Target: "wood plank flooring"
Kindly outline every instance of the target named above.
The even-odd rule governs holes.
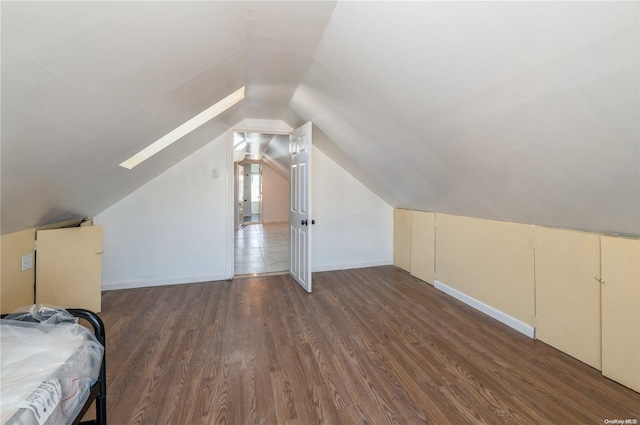
[[[287,275],[236,279],[227,281],[104,292],[102,317],[107,327],[108,417],[110,424],[196,425],[201,424],[276,424],[285,425],[344,424],[604,424],[606,419],[640,419],[640,395],[604,377],[596,370],[540,342],[529,339],[392,266],[314,274],[314,294],[307,294]]]

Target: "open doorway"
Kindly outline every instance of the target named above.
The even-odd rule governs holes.
[[[262,223],[262,169],[263,165],[261,161],[256,163],[252,162],[248,163],[242,162],[244,176],[243,183],[243,224],[246,225],[254,223]]]
[[[289,205],[289,172],[288,135],[244,132],[233,132],[234,175],[234,275],[277,273],[288,272],[290,251],[288,215]]]

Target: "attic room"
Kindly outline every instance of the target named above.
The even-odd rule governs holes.
[[[3,315],[34,304],[92,311],[105,326],[103,372],[91,383],[91,396],[77,420],[117,424],[578,424],[637,423],[640,418],[640,3],[633,1],[465,2],[263,1],[28,2],[0,1],[1,92],[0,165],[0,305]],[[8,379],[6,330],[3,318],[1,400],[7,400],[17,387],[32,399],[40,387]],[[1,424],[17,423],[5,404]],[[24,405],[15,414],[37,415]],[[64,382],[58,404],[64,412]]]

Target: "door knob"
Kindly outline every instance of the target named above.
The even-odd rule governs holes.
[[[315,219],[312,219],[311,223],[313,226],[316,222]]]
[[[306,219],[301,221],[301,225],[305,225],[306,227],[307,223],[307,220]]]

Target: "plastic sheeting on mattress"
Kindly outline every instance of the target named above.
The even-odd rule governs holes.
[[[90,388],[96,381],[99,374],[104,348],[89,330],[78,323],[77,319],[65,310],[46,306],[34,307],[10,315],[0,321],[0,413],[0,423],[8,425],[46,425],[71,424],[88,397]]]

